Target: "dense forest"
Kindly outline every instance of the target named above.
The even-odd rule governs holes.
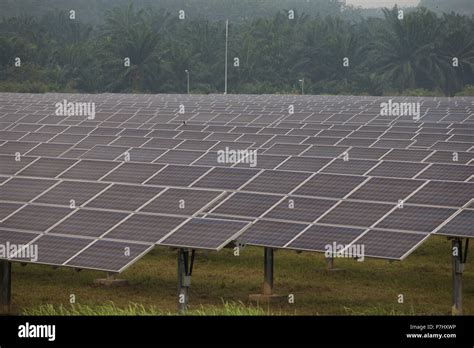
[[[247,15],[236,6],[237,17],[229,16],[228,50],[229,54],[228,93],[301,93],[301,80],[304,81],[304,92],[308,94],[340,94],[371,95],[396,94],[419,95],[465,95],[474,93],[474,31],[474,17],[452,13],[439,13],[420,7],[404,11],[402,19],[398,8],[383,9],[381,17],[357,16],[355,9],[345,9],[335,0],[326,0],[319,3],[325,10],[307,13],[298,9],[284,8],[270,15],[257,16],[267,2],[252,1],[259,4],[252,15]],[[187,69],[189,73],[191,93],[221,93],[224,89],[225,23],[222,17],[212,19],[191,15],[185,6],[181,18],[179,11],[140,7],[120,0],[120,5],[105,11],[100,22],[93,21],[80,11],[61,10],[43,11],[41,15],[25,13],[3,18],[0,23],[0,91],[39,92],[55,91],[96,93],[105,92],[163,93],[185,93],[187,86]],[[283,4],[289,0],[274,0]],[[210,5],[215,0],[207,0]]]

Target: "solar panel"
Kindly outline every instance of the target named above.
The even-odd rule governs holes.
[[[79,206],[87,201],[106,188],[107,184],[88,182],[83,182],[65,181],[60,183],[35,199],[35,203],[43,203],[47,204],[71,206],[71,200],[73,200],[75,206]]]
[[[135,214],[114,228],[103,237],[108,239],[127,240],[151,243],[155,243],[157,242],[184,222],[187,219],[180,217],[163,216],[151,215]]]
[[[64,144],[46,143],[42,143],[30,151],[28,152],[28,156],[38,156],[57,157],[71,148],[71,144]]]
[[[170,150],[161,156],[154,162],[160,163],[171,164],[190,164],[195,161],[199,158],[204,155],[204,152],[200,151],[175,150],[174,150]]]
[[[235,168],[214,168],[211,172],[207,173],[204,177],[192,185],[194,187],[208,188],[219,189],[232,189],[236,190],[258,173],[258,170],[251,169]]]
[[[0,228],[5,228],[41,232],[45,231],[65,217],[71,212],[71,209],[66,208],[43,206],[27,205],[6,219],[0,224]]]
[[[461,164],[465,164],[474,159],[474,152],[463,152],[443,151],[436,151],[426,159],[426,162],[443,163],[450,163],[454,164],[458,163]]]
[[[151,249],[152,245],[135,244],[131,243],[99,240],[93,244],[69,261],[66,265],[74,267],[104,270],[115,272],[120,272],[149,250]]]
[[[57,183],[57,181],[44,179],[38,180],[39,179],[18,178],[14,178],[0,186],[0,200],[5,201],[11,201],[28,202],[52,186]]]
[[[354,243],[356,244],[364,246],[364,252],[365,256],[399,260],[404,258],[421,242],[428,237],[428,234],[421,234],[375,230],[374,230],[369,231]]]
[[[351,242],[365,231],[363,229],[347,228],[319,225],[313,225],[288,244],[285,248],[298,250],[315,251],[325,252],[333,249],[334,244],[345,246],[351,243]]]
[[[337,157],[342,154],[348,150],[348,147],[334,146],[312,146],[309,150],[305,151],[303,155],[305,156],[320,157],[328,157],[333,158]]]
[[[390,161],[383,161],[366,175],[373,176],[389,177],[400,178],[412,178],[422,171],[428,164],[416,163],[404,162]]]
[[[436,232],[437,234],[460,237],[472,238],[474,235],[473,223],[474,219],[474,210],[463,210],[445,225],[440,229]]]
[[[68,237],[52,235],[43,235],[33,243],[38,247],[37,263],[40,263],[56,265],[61,265],[94,241],[90,239]]]
[[[442,206],[461,207],[470,201],[474,195],[474,183],[440,182],[442,181],[431,181],[410,198],[406,203],[417,204],[422,204],[438,206]]]
[[[273,169],[275,168],[281,163],[287,159],[287,156],[268,155],[258,154],[256,157],[256,164],[251,163],[247,163],[243,161],[242,161],[234,166],[237,167],[254,168],[261,169]],[[251,166],[254,165],[254,167]]]
[[[425,158],[429,156],[432,152],[433,151],[421,150],[414,150],[398,149],[394,149],[388,153],[384,156],[383,155],[383,160],[397,161],[401,161],[420,162]]]
[[[152,162],[164,153],[167,150],[161,149],[156,149],[138,148],[134,148],[129,151],[130,161],[133,162],[143,162],[150,163]]]
[[[325,173],[342,174],[347,174],[362,175],[369,170],[375,166],[379,162],[370,160],[360,160],[354,159],[345,161],[341,159],[336,159],[330,164],[321,171]]]
[[[370,201],[389,202],[395,203],[406,198],[417,189],[425,182],[421,180],[397,179],[372,177],[369,181],[366,182],[348,197],[350,199],[366,200]]]
[[[96,145],[91,149],[80,157],[86,159],[109,160],[113,160],[122,156],[129,150],[129,147],[109,146]]]
[[[88,210],[80,209],[49,231],[49,233],[68,235],[95,237],[99,237],[125,218],[129,214],[124,213],[94,210]]]
[[[102,179],[102,181],[118,182],[129,183],[142,183],[155,174],[165,166],[158,164],[154,164],[134,163],[128,162],[123,164],[115,169]]]
[[[198,179],[211,169],[207,167],[201,167],[195,166],[191,167],[185,166],[179,166],[171,165],[166,167],[157,174],[147,181],[146,184],[164,186],[179,186],[186,187]]]
[[[76,162],[73,160],[64,159],[48,158],[41,158],[34,163],[30,165],[17,174],[23,176],[40,177],[53,178],[55,177],[73,165]]]
[[[285,245],[298,234],[305,229],[308,225],[301,224],[266,221],[258,221],[247,229],[238,239],[239,242],[244,244],[266,246],[268,247],[281,248]]]
[[[236,239],[248,224],[246,222],[223,220],[205,219],[193,218],[162,241],[159,242],[159,245],[193,248],[216,250],[219,250],[232,241]]]
[[[295,191],[294,194],[299,195],[318,197],[323,197],[342,198],[352,191],[366,179],[360,176],[335,175],[327,174],[317,174]]]
[[[89,180],[97,180],[99,179],[108,173],[113,169],[117,167],[121,163],[117,163],[105,161],[81,160],[72,167],[60,175],[59,178],[64,179]]]
[[[294,172],[284,171],[267,171],[263,172],[240,189],[247,191],[270,193],[280,193],[284,194],[289,193],[295,188],[306,180],[310,175],[309,173]]]
[[[269,149],[264,152],[264,154],[283,155],[297,155],[301,153],[305,150],[309,148],[309,145],[284,144],[273,144]]]
[[[375,226],[378,228],[382,228],[420,232],[431,232],[453,214],[457,210],[453,209],[439,208],[415,206],[405,206],[402,208],[396,209]]]
[[[0,245],[6,246],[9,242],[10,244],[25,245],[27,244],[39,236],[39,234],[33,233],[21,232],[5,230],[1,228],[0,229]],[[0,258],[1,258],[5,259],[6,258],[4,254],[5,253],[0,253]]]
[[[87,207],[117,210],[130,211],[136,210],[149,201],[162,191],[162,188],[115,184],[102,193],[87,204]]]
[[[393,208],[393,206],[389,204],[368,203],[356,202],[342,202],[322,218],[319,222],[330,224],[363,227],[369,227],[375,223]]]
[[[471,177],[474,173],[474,166],[470,165],[444,164],[433,164],[419,175],[417,178],[436,180],[464,181]]]
[[[258,217],[264,213],[282,198],[278,196],[258,194],[246,193],[237,192],[212,211],[212,213],[226,215],[253,217]]]
[[[7,141],[6,143],[1,145],[0,148],[0,154],[5,155],[10,155],[12,156],[16,154],[16,153],[20,153],[20,155],[23,155],[29,151],[36,146],[38,146],[38,142],[13,141]]]
[[[184,189],[169,189],[157,197],[141,209],[140,211],[166,214],[185,215],[193,215],[218,197],[223,192],[215,191],[198,190]]]
[[[16,173],[32,162],[32,161],[36,159],[37,158],[29,157],[20,157],[19,160],[16,160],[15,156],[8,156],[0,155],[0,175],[12,175]]]
[[[330,159],[324,158],[302,157],[292,157],[282,164],[283,165],[278,166],[278,170],[302,171],[311,172],[316,172],[318,171],[330,162]],[[260,162],[262,156],[258,156],[258,161]]]
[[[0,203],[0,221],[1,221],[17,210],[22,206],[21,204],[9,203]]]
[[[333,200],[315,199],[311,198],[293,197],[289,197],[281,202],[269,212],[265,214],[265,218],[270,218],[294,221],[298,221],[311,223],[318,218],[337,202]]]

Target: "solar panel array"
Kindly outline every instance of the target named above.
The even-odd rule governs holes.
[[[133,95],[22,94],[2,93],[0,97],[0,242],[39,245],[38,263],[121,272],[157,245],[200,249],[219,250],[233,241],[253,245],[294,250],[323,251],[326,245],[336,243],[346,246],[364,244],[366,256],[390,259],[403,259],[432,234],[472,238],[474,232],[469,227],[474,221],[474,99],[466,97],[452,98],[391,98],[396,102],[421,103],[421,117],[416,120],[409,116],[380,116],[382,97],[237,95],[233,96]],[[84,115],[57,116],[55,104],[69,102],[95,102],[94,120]],[[257,150],[257,163],[219,161],[220,152],[226,150]]]

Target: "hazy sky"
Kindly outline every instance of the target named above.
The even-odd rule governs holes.
[[[420,0],[347,0],[346,3],[352,5],[366,7],[393,7],[396,3],[400,6],[414,6],[418,5],[419,1]]]

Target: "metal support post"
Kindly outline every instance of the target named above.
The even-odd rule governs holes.
[[[266,248],[268,247],[264,248],[264,280],[263,287],[262,291],[263,295],[272,295],[273,289],[273,284],[274,262],[274,250],[271,248]]]
[[[3,313],[10,313],[11,295],[11,262],[4,260],[0,261],[0,277],[2,282],[1,289],[1,294],[0,294]]]

